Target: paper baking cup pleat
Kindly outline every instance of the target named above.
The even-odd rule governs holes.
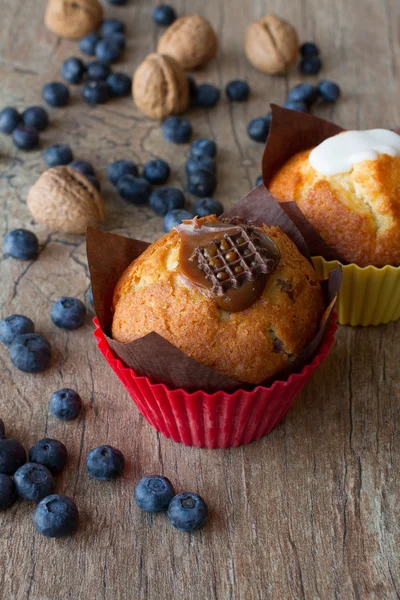
[[[175,441],[190,446],[213,448],[221,448],[234,447],[257,440],[268,433],[281,422],[292,404],[312,375],[328,354],[337,328],[335,322],[336,317],[334,313],[322,343],[312,362],[304,367],[300,373],[291,374],[286,381],[276,381],[270,387],[258,386],[253,391],[239,390],[232,393],[221,391],[211,394],[199,390],[191,394],[181,389],[168,389],[166,385],[159,383],[152,383],[147,377],[137,376],[133,369],[127,368],[112,352],[100,327],[97,319],[93,320],[96,326],[94,334],[100,351],[125,387],[142,415],[156,430]]]

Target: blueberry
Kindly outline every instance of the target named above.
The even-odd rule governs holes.
[[[287,102],[303,102],[309,106],[310,106],[317,100],[318,94],[317,87],[312,85],[308,83],[299,83],[292,88],[289,92],[287,98]]]
[[[213,158],[215,157],[217,152],[217,148],[216,143],[212,140],[205,138],[199,138],[192,143],[190,147],[190,152],[192,157],[197,159],[206,156]]]
[[[9,475],[13,475],[17,469],[19,469],[26,461],[26,452],[22,445],[15,439],[8,437],[0,437],[0,473]]]
[[[107,63],[113,63],[117,62],[121,54],[121,48],[119,44],[110,37],[99,41],[96,46],[95,50],[96,56],[98,60]]]
[[[269,131],[270,125],[268,121],[265,117],[259,117],[254,119],[249,122],[247,131],[250,138],[258,142],[265,143],[267,139]]]
[[[7,107],[0,111],[0,132],[7,134],[11,134],[16,128],[19,124],[21,120],[21,117],[18,112],[14,107]]]
[[[167,141],[180,144],[181,143],[185,143],[189,141],[192,135],[192,126],[187,120],[182,117],[176,116],[171,116],[164,120],[161,127],[163,136]]]
[[[20,126],[13,130],[12,134],[14,145],[20,149],[28,151],[37,148],[39,141],[39,136],[38,132],[35,128],[29,127]]]
[[[226,93],[227,97],[230,101],[243,102],[247,101],[250,93],[250,89],[249,84],[245,81],[239,80],[235,80],[228,83],[226,87]]]
[[[204,169],[201,169],[196,172],[189,175],[188,178],[188,188],[191,193],[199,197],[206,197],[212,195],[215,190],[217,184],[215,174],[208,170]]]
[[[218,102],[220,98],[220,90],[212,84],[206,84],[197,85],[195,93],[195,102],[196,106],[203,108],[211,108],[215,106]]]
[[[52,82],[47,84],[43,87],[42,94],[43,100],[49,105],[53,107],[61,107],[67,105],[69,101],[70,96],[68,88],[65,84],[58,82]]]
[[[22,229],[16,229],[7,233],[4,239],[4,252],[11,257],[21,260],[30,260],[36,258],[38,250],[38,240],[35,234],[30,231]]]
[[[44,438],[36,443],[29,451],[29,462],[38,463],[45,466],[53,474],[54,474],[62,470],[67,460],[67,450],[65,446],[62,442],[48,438]]]
[[[91,33],[84,37],[79,41],[79,48],[81,52],[87,55],[95,55],[95,48],[97,43],[101,40],[101,36],[97,33]]]
[[[105,81],[111,73],[111,68],[108,64],[101,62],[97,61],[93,61],[87,64],[87,76],[89,81]]]
[[[164,186],[153,191],[150,196],[149,205],[156,214],[164,216],[165,215],[172,210],[176,209],[180,209],[184,207],[185,199],[184,194],[177,188],[168,186]]]
[[[100,30],[101,35],[105,37],[117,32],[121,33],[125,33],[125,26],[123,22],[117,19],[105,19],[102,24]]]
[[[170,168],[167,162],[163,160],[159,159],[149,160],[144,166],[143,171],[143,176],[150,183],[154,185],[158,185],[163,184],[167,181],[170,174]]]
[[[136,178],[139,174],[139,172],[136,164],[129,160],[119,160],[109,164],[107,168],[106,175],[108,180],[115,186],[118,184],[119,179],[126,175],[131,175]]]
[[[270,127],[272,120],[272,114],[273,113],[269,112],[265,115],[264,119],[267,121],[268,127]]]
[[[49,407],[50,413],[58,419],[67,421],[75,419],[81,411],[82,405],[82,401],[80,395],[75,391],[69,388],[63,388],[53,393],[49,400]]]
[[[189,88],[189,96],[192,102],[193,104],[195,99],[197,86],[196,82],[193,77],[189,76],[187,77]]]
[[[219,217],[223,212],[223,207],[221,203],[217,200],[212,198],[206,197],[200,199],[195,203],[193,213],[199,217],[203,217],[214,214]]]
[[[152,189],[150,184],[146,179],[139,177],[135,177],[131,175],[124,175],[118,180],[117,189],[118,194],[125,200],[130,203],[140,205],[148,202]]]
[[[126,45],[126,39],[124,34],[119,32],[115,32],[106,37],[107,40],[111,40],[117,45],[121,52],[125,49]]]
[[[183,220],[189,220],[193,218],[193,215],[189,211],[180,209],[174,209],[165,215],[164,220],[164,231],[167,232],[171,231],[175,226],[180,224]]]
[[[7,346],[9,346],[17,335],[34,332],[34,324],[32,320],[27,317],[22,315],[15,314],[5,318],[5,319],[0,322],[0,341]]]
[[[165,4],[161,4],[153,8],[152,17],[153,21],[158,25],[164,26],[168,26],[172,24],[176,20],[177,16],[175,11],[173,7],[169,5]]]
[[[71,330],[81,327],[84,323],[86,315],[86,309],[82,301],[74,297],[61,297],[51,305],[50,316],[53,323],[58,327]]]
[[[208,513],[208,506],[200,495],[189,493],[183,493],[175,496],[170,503],[168,510],[168,518],[173,526],[180,531],[185,532],[190,532],[199,529],[207,521]]]
[[[5,510],[10,507],[16,498],[16,490],[15,485],[13,479],[9,476],[5,474],[0,473],[0,511]]]
[[[337,101],[341,94],[340,87],[335,83],[331,81],[327,80],[322,80],[318,85],[318,93],[325,102],[333,103]]]
[[[18,495],[24,499],[36,502],[38,502],[51,493],[54,486],[54,480],[49,470],[43,465],[32,462],[28,462],[19,468],[14,475],[14,480]]]
[[[143,477],[135,487],[134,496],[137,506],[142,510],[148,512],[157,512],[166,511],[175,493],[172,483],[166,477],[153,475]]]
[[[306,42],[301,45],[300,49],[300,53],[302,57],[305,57],[318,56],[320,51],[316,44],[312,42]]]
[[[90,162],[83,160],[73,160],[68,166],[78,171],[84,175],[89,175],[94,176],[95,172],[94,168]]]
[[[189,158],[186,162],[185,167],[187,175],[197,172],[204,169],[211,171],[216,176],[216,161],[212,158],[205,155],[199,158]]]
[[[301,101],[286,101],[283,106],[288,109],[296,111],[305,113],[310,112],[306,103]]]
[[[106,81],[110,89],[111,95],[117,97],[121,97],[129,95],[131,92],[132,85],[132,81],[130,77],[125,74],[121,73],[114,73],[109,75]]]
[[[73,156],[72,151],[68,145],[64,144],[55,144],[46,148],[43,154],[44,162],[50,167],[54,167],[60,165],[65,165],[69,164],[73,160]]]
[[[59,494],[53,494],[43,499],[36,507],[33,517],[33,521],[35,529],[44,536],[51,538],[58,538],[75,533],[78,527],[79,519],[79,514],[78,509],[74,501],[65,495]]]
[[[263,184],[263,176],[261,175],[259,175],[256,180],[255,185],[257,187],[262,184]]]
[[[67,81],[72,84],[79,84],[82,82],[86,72],[86,67],[84,63],[80,58],[75,57],[71,57],[63,61],[61,68],[61,76]]]
[[[5,436],[5,426],[4,422],[0,417],[0,438]]]
[[[86,467],[89,474],[96,479],[106,481],[114,478],[122,474],[125,466],[125,460],[123,455],[119,450],[108,445],[103,445],[91,450],[86,457]]]
[[[85,174],[86,179],[99,191],[101,191],[101,185],[99,180],[95,177],[87,174],[86,176]]]
[[[98,104],[102,104],[108,101],[110,94],[110,89],[108,85],[105,81],[89,81],[84,84],[82,92],[82,97],[88,104],[93,106]]]
[[[39,106],[31,106],[26,109],[22,114],[22,118],[23,122],[26,127],[32,127],[39,131],[44,130],[47,126],[49,122],[48,113],[43,107]]]
[[[299,66],[301,73],[308,75],[315,75],[319,73],[322,67],[322,62],[319,56],[310,56],[302,59]]]
[[[16,336],[10,346],[9,356],[13,365],[20,370],[29,373],[37,373],[45,370],[49,363],[51,358],[51,348],[49,342],[41,334],[29,333]]]

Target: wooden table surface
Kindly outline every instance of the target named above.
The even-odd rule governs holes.
[[[79,533],[71,539],[48,540],[35,533],[32,522],[33,505],[21,501],[0,515],[0,598],[6,600],[183,599],[187,600],[400,599],[399,544],[399,488],[400,450],[398,372],[400,324],[356,329],[341,327],[331,354],[278,428],[261,441],[233,450],[202,450],[181,446],[157,434],[144,420],[95,347],[90,318],[84,328],[69,333],[52,326],[49,316],[50,304],[62,294],[85,298],[89,284],[84,237],[61,234],[32,223],[25,201],[28,189],[45,167],[40,152],[17,153],[8,137],[0,136],[0,168],[1,236],[16,226],[35,230],[43,246],[39,258],[31,263],[0,257],[0,318],[13,313],[27,314],[51,341],[54,355],[50,369],[33,377],[12,368],[5,347],[0,348],[0,413],[10,434],[22,441],[27,449],[45,435],[65,442],[71,455],[66,470],[57,480],[57,490],[75,498],[83,517]],[[270,11],[287,18],[297,27],[301,40],[315,39],[321,46],[325,66],[321,76],[339,82],[344,96],[335,107],[317,108],[316,113],[349,128],[400,126],[400,6],[398,0],[176,0],[179,15],[197,11],[213,22],[221,41],[218,58],[195,76],[198,81],[209,81],[222,87],[233,78],[246,78],[253,90],[249,103],[230,106],[223,97],[215,109],[188,112],[196,136],[214,137],[219,146],[217,196],[227,207],[249,191],[260,172],[262,146],[248,139],[245,127],[251,118],[267,113],[269,102],[282,103],[289,87],[301,80],[295,68],[287,77],[272,78],[258,73],[248,65],[242,48],[246,23]],[[109,161],[128,157],[141,164],[155,156],[167,159],[173,167],[172,183],[184,188],[184,162],[189,149],[164,142],[158,123],[141,116],[129,98],[92,109],[84,105],[75,86],[71,106],[51,110],[51,126],[42,136],[42,144],[70,143],[76,157],[91,160],[100,174],[107,214],[105,229],[153,241],[162,232],[162,218],[119,200],[104,177]],[[0,105],[40,105],[42,84],[58,79],[61,60],[78,53],[75,42],[58,39],[43,27],[44,0],[0,0]],[[202,531],[188,536],[173,529],[164,515],[145,516],[133,501],[134,484],[147,473],[164,473],[180,490],[202,493],[210,507],[210,521]],[[155,46],[159,32],[151,21],[152,0],[131,0],[126,7],[107,7],[107,14],[125,20],[130,40],[120,70],[130,73]],[[128,463],[124,477],[110,484],[93,481],[85,471],[85,456],[92,447],[107,442],[123,451]],[[47,401],[52,392],[64,386],[78,389],[86,408],[76,422],[64,423],[49,415]]]

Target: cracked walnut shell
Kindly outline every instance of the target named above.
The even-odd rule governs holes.
[[[273,15],[265,15],[257,22],[251,22],[247,29],[245,39],[245,53],[250,63],[257,69],[268,74],[285,74],[296,61],[298,56],[299,46],[297,34],[295,28],[288,22]]]
[[[45,16],[45,24],[52,32],[61,37],[77,39],[97,30],[103,18],[103,10],[101,4],[96,0],[48,0]]]
[[[157,52],[171,56],[186,70],[195,69],[206,64],[206,63],[216,56],[218,45],[216,34],[210,23],[205,19],[198,15],[179,17],[165,32],[161,37],[158,43]]]
[[[151,118],[160,119],[173,115],[182,113],[187,107],[189,103],[189,87],[186,75],[182,68],[173,58],[152,52],[139,66],[134,75],[132,87],[132,93],[135,102],[140,111]]]
[[[104,220],[104,210],[102,200],[98,191],[86,177],[69,166],[57,166],[42,173],[28,193],[27,202],[28,207],[37,222],[47,224],[52,230],[73,233],[84,233],[88,225],[94,226]]]

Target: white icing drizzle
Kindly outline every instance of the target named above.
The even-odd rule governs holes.
[[[315,148],[312,151],[309,156],[309,163],[317,172],[323,175],[328,176],[349,172],[352,168],[354,164],[367,160],[375,160],[379,155],[386,154],[392,156],[400,156],[400,136],[392,131],[383,129],[372,129],[374,130],[356,131],[346,131],[329,138],[325,140]]]

